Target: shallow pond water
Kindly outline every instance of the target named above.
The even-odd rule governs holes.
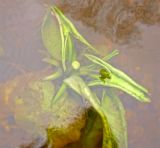
[[[13,148],[31,141],[32,136],[28,133],[20,126],[18,127],[15,123],[11,105],[11,109],[6,108],[3,103],[4,98],[2,98],[3,90],[8,83],[12,81],[9,85],[11,89],[16,85],[13,80],[17,77],[28,74],[30,75],[35,74],[38,78],[37,73],[44,73],[47,69],[47,65],[41,60],[43,56],[41,53],[44,49],[41,38],[41,33],[40,28],[45,14],[49,5],[56,3],[72,21],[78,29],[87,39],[91,43],[102,51],[102,53],[107,53],[116,48],[120,51],[120,54],[112,59],[111,63],[115,66],[123,70],[138,82],[143,85],[150,91],[151,103],[147,104],[140,103],[129,96],[121,92],[119,92],[126,109],[127,113],[129,148],[159,148],[160,144],[159,140],[160,134],[160,102],[159,98],[160,86],[159,88],[160,80],[159,76],[160,74],[160,41],[160,2],[157,0],[142,0],[138,1],[134,0],[98,0],[68,0],[64,1],[38,0],[29,0],[25,1],[17,0],[12,1],[8,0],[4,1],[0,0],[1,3],[0,8],[0,85],[1,89],[0,100],[0,147],[5,148]],[[30,81],[25,78],[19,78],[20,83],[17,84],[20,86],[27,83],[23,80]],[[34,124],[29,123],[25,126],[31,128]],[[6,93],[9,93],[14,90],[10,90]]]

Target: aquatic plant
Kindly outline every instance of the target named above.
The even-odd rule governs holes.
[[[68,90],[72,91],[80,95],[84,99],[91,104],[91,105],[100,116],[102,120],[103,126],[103,142],[102,147],[105,148],[128,148],[127,139],[127,130],[125,118],[125,110],[120,100],[113,91],[112,87],[113,88],[118,88],[132,96],[138,100],[142,102],[150,102],[149,98],[147,97],[148,91],[142,86],[138,84],[133,80],[126,74],[120,70],[114,67],[110,64],[108,62],[112,57],[118,54],[118,50],[115,50],[111,53],[104,57],[100,57],[98,49],[94,48],[78,31],[68,18],[55,6],[50,9],[45,17],[44,21],[42,25],[42,38],[44,45],[48,51],[48,56],[42,60],[54,66],[56,71],[52,74],[43,79],[57,83],[61,83],[56,93],[53,97],[51,101],[51,106],[62,98],[62,95]],[[82,49],[84,52],[79,53],[74,43],[74,40],[78,41],[78,42],[83,44],[86,48]],[[96,92],[97,86],[101,86],[101,93]],[[58,24],[53,18],[55,17],[58,21]],[[83,58],[83,62],[81,61],[79,57]]]

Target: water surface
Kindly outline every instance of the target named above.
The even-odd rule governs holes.
[[[120,92],[122,100],[125,105],[127,112],[127,116],[129,139],[129,148],[159,148],[160,144],[159,140],[160,134],[160,114],[159,110],[160,106],[160,86],[159,88],[160,80],[159,76],[160,74],[159,66],[160,68],[160,41],[160,2],[157,0],[152,1],[150,0],[139,1],[133,0],[76,0],[56,1],[42,0],[29,0],[25,1],[17,0],[12,1],[8,0],[4,1],[1,0],[0,11],[0,51],[4,50],[4,54],[0,55],[0,82],[4,83],[9,80],[11,80],[16,76],[29,72],[42,71],[47,66],[41,61],[42,55],[39,50],[44,50],[41,39],[41,34],[40,29],[42,21],[48,6],[52,3],[56,3],[72,21],[78,29],[91,43],[104,52],[109,52],[113,49],[117,49],[120,50],[120,54],[111,61],[113,65],[123,70],[138,82],[146,87],[150,92],[152,102],[148,104],[140,103],[124,93]],[[14,128],[10,131],[4,128],[5,122],[14,125],[14,119],[12,115],[9,115],[9,111],[1,105],[0,108],[0,146],[7,148],[16,147],[21,143],[27,142],[30,138],[22,129]],[[7,114],[7,117],[2,115]]]

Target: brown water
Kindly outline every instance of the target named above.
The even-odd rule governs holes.
[[[143,104],[122,93],[121,98],[125,105],[127,111],[127,115],[129,139],[129,148],[160,148],[160,102],[159,98],[160,94],[160,77],[160,49],[160,4],[159,0],[145,0],[143,1],[129,0],[73,0],[59,1],[55,0],[54,2],[58,4],[77,27],[80,32],[93,44],[98,48],[106,52],[111,51],[111,49],[115,48],[120,50],[120,54],[112,60],[112,64],[126,72],[138,82],[148,88],[150,92],[152,102],[149,104]],[[42,56],[39,51],[44,49],[41,39],[40,27],[48,5],[50,5],[54,1],[44,0],[29,0],[25,1],[19,0],[6,0],[4,1],[0,0],[0,54],[3,48],[4,54],[0,58],[0,83],[12,79],[16,76],[27,72],[42,71],[46,66],[41,60]],[[0,147],[5,148],[9,148],[18,147],[18,145],[26,142],[31,137],[27,137],[27,133],[19,129],[13,130],[11,135],[7,130],[3,128],[4,123],[3,115],[7,112],[0,103]],[[9,116],[7,122],[14,123],[14,121]]]

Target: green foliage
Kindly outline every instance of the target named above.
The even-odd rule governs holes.
[[[82,36],[68,18],[64,16],[62,12],[56,7],[52,7],[48,13],[42,25],[42,37],[44,45],[47,49],[50,56],[43,60],[47,62],[52,65],[57,66],[58,71],[51,75],[45,78],[45,80],[52,80],[56,83],[57,78],[61,84],[57,92],[52,98],[51,107],[58,99],[59,101],[68,88],[80,95],[82,99],[86,99],[93,107],[102,119],[103,125],[103,148],[127,148],[127,128],[125,118],[125,111],[121,102],[112,91],[108,91],[108,87],[118,88],[124,91],[134,97],[138,100],[144,102],[148,102],[150,101],[147,96],[148,91],[145,88],[138,84],[127,75],[123,72],[114,67],[108,63],[109,59],[118,54],[118,51],[116,50],[102,58],[97,56],[98,51]],[[77,52],[73,42],[73,38],[75,38],[81,43],[82,43],[93,52],[93,55],[89,54],[82,55],[84,61],[93,63],[89,65],[84,65],[79,62],[77,58],[78,58]],[[98,95],[92,91],[93,88],[98,86],[103,86],[103,96],[101,100],[100,100]],[[59,25],[53,20],[54,16],[56,16]],[[102,71],[99,69],[104,69]],[[100,72],[100,77],[98,71],[99,73]]]
[[[59,71],[56,72],[44,78],[44,80],[50,80],[48,81],[56,79],[61,76],[62,73]]]
[[[111,148],[115,145],[115,141],[113,141],[114,137],[113,138],[112,132],[108,123],[107,118],[107,117],[104,112],[100,104],[100,102],[96,95],[97,94],[94,94],[83,80],[79,77],[75,75],[72,76],[64,80],[65,83],[71,88],[84,98],[88,101],[90,102],[90,103],[99,114],[101,116],[104,127],[103,134],[104,132],[103,141],[103,148]]]
[[[61,53],[62,43],[59,29],[59,25],[57,23],[53,18],[53,17],[50,12],[51,11],[48,11],[44,19],[41,29],[43,43],[46,48],[47,49],[51,59],[54,60],[52,59],[56,60],[60,60],[61,58]]]
[[[52,106],[55,102],[61,98],[66,90],[66,84],[64,83],[63,82],[55,96],[52,98],[51,103],[51,108]]]
[[[105,83],[103,83],[99,80],[96,80],[89,83],[89,86],[102,85],[108,86],[111,87],[115,87],[120,89],[131,95],[140,101],[144,102],[148,102],[150,101],[146,96],[146,95],[148,92],[145,88],[138,84],[134,81],[128,76],[123,72],[115,68],[108,63],[93,55],[87,55],[86,53],[86,57],[93,62],[98,65],[99,65],[107,70],[111,73],[111,79],[105,79]]]
[[[120,148],[126,148],[128,147],[127,140],[127,126],[125,118],[125,110],[120,100],[115,94],[112,90],[108,90],[108,91],[103,90],[102,107],[104,112],[108,119],[108,121],[114,136],[115,136],[116,140],[117,141]]]
[[[66,27],[68,30],[69,31],[73,34],[75,38],[76,38],[81,42],[90,48],[94,51],[97,52],[97,48],[96,50],[90,43],[87,43],[89,42],[85,40],[83,36],[79,33],[75,27],[63,14],[57,7],[53,7],[52,10],[65,21],[67,27]]]

